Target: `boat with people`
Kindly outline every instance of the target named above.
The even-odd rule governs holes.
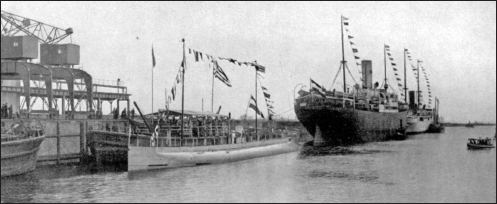
[[[347,18],[342,16],[342,60],[340,68],[336,76],[341,72],[343,73],[343,91],[328,91],[321,85],[311,79],[309,91],[299,90],[299,96],[295,101],[294,108],[298,119],[314,138],[314,146],[328,146],[345,145],[368,142],[380,141],[392,139],[407,139],[406,131],[407,125],[407,108],[405,103],[401,102],[396,91],[390,86],[387,78],[386,57],[389,46],[385,45],[385,78],[382,86],[377,82],[373,85],[373,74],[372,61],[368,60],[364,60],[356,63],[362,67],[362,85],[356,84],[350,87],[346,82],[347,64],[343,47],[344,45],[344,32],[343,27],[348,25]],[[352,35],[347,38],[352,40]],[[352,47],[355,54],[356,48]],[[355,59],[359,59],[356,55]]]
[[[480,139],[482,138],[476,139],[471,138],[469,139],[468,140],[467,147],[471,149],[482,149],[495,148],[495,147],[491,138]]]
[[[38,153],[41,144],[45,137],[45,135],[41,125],[33,120],[28,127],[24,125],[23,121],[19,120],[2,120],[1,139],[1,177],[19,175],[27,173],[35,170],[37,163]]]

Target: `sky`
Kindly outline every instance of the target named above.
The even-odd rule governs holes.
[[[382,82],[385,75],[383,45],[389,45],[394,59],[403,77],[403,49],[408,48],[412,54],[413,61],[408,63],[416,66],[416,60],[422,60],[431,84],[432,95],[440,100],[440,113],[446,122],[464,122],[471,121],[496,122],[496,2],[490,2],[19,2],[1,1],[2,10],[33,19],[62,28],[73,28],[74,35],[64,43],[71,42],[81,46],[81,67],[96,79],[124,81],[131,95],[131,101],[136,101],[144,112],[152,112],[152,70],[154,91],[153,110],[164,109],[166,93],[170,95],[183,55],[182,38],[186,41],[185,46],[213,56],[237,59],[241,61],[255,61],[266,67],[266,74],[259,82],[268,89],[275,106],[275,112],[285,118],[296,118],[293,109],[294,89],[299,84],[305,85],[308,90],[310,78],[330,89],[342,89],[340,84],[332,85],[342,57],[340,21],[342,15],[349,18],[349,30],[358,49],[360,58],[373,61],[374,81]],[[187,69],[185,75],[185,110],[210,111],[222,105],[221,114],[231,113],[236,118],[246,113],[250,97],[255,94],[255,72],[253,68],[231,64],[223,61],[218,62],[230,79],[233,85],[230,89],[218,80],[214,81],[214,103],[212,107],[212,71],[207,61],[197,62],[187,53]],[[353,77],[358,78],[358,71],[351,48],[346,40],[344,53]],[[416,89],[412,69],[408,69],[408,89]],[[171,109],[181,109],[181,85],[178,89],[179,96],[171,105]],[[391,85],[395,83],[392,67],[387,65],[387,77]],[[260,87],[258,93],[258,102],[263,112],[267,113]],[[152,69],[152,45],[158,65]],[[426,91],[426,85],[422,76],[422,90]],[[348,77],[347,84],[352,85],[353,79]],[[340,76],[337,83],[343,83]]]

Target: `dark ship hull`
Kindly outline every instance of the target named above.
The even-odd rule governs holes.
[[[332,105],[328,104],[315,104],[307,102],[300,103],[296,102],[295,109],[297,117],[303,125],[314,138],[314,146],[331,145],[349,145],[362,143],[398,139],[406,139],[405,130],[407,126],[407,111],[387,113],[356,109],[352,107],[343,107],[340,103]]]

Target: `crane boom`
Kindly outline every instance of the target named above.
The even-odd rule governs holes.
[[[63,29],[53,26],[31,19],[14,14],[1,10],[1,29],[2,36],[14,36],[21,32],[27,34],[25,35],[32,36],[38,38],[41,44],[56,44],[72,34],[73,34],[73,28]]]

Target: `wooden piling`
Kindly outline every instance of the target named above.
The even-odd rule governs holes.
[[[87,132],[86,128],[86,124],[85,122],[81,122],[80,125],[80,161],[84,161],[83,160],[86,154],[86,136]]]
[[[61,161],[61,136],[60,125],[60,121],[57,121],[57,162],[58,166],[61,162],[60,159]]]

